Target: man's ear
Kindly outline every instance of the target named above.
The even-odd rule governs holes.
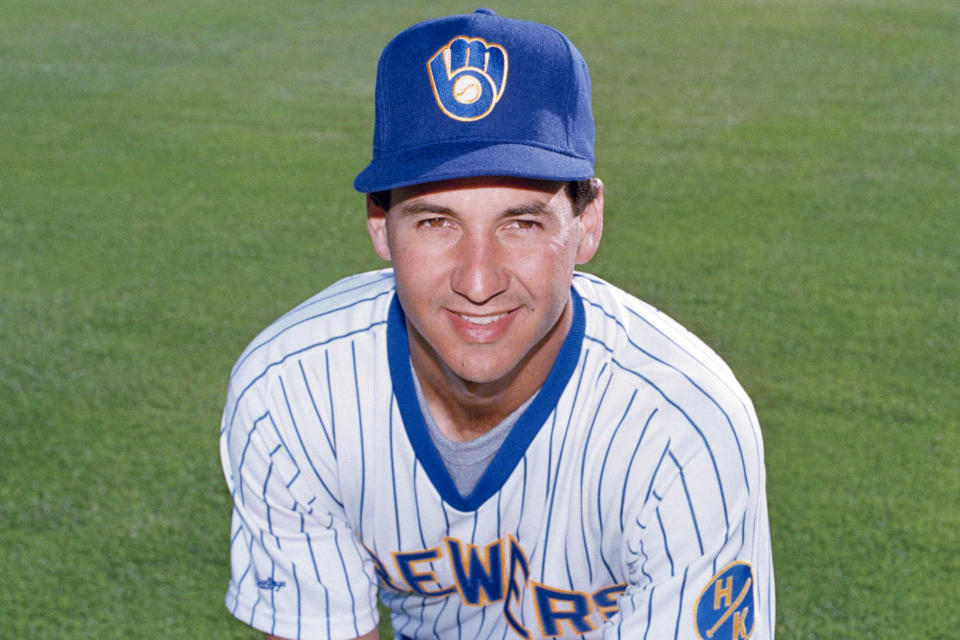
[[[579,222],[581,226],[579,243],[577,249],[576,264],[581,265],[586,263],[593,258],[598,249],[603,229],[604,186],[600,178],[593,178],[596,184],[597,192],[595,198],[584,208],[579,217]]]
[[[375,203],[369,194],[366,197],[367,219],[367,226],[371,241],[376,252],[383,260],[388,261],[392,260],[387,234],[386,223],[387,212],[380,206]]]

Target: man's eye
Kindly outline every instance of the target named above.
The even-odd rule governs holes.
[[[442,228],[449,225],[449,223],[447,219],[439,217],[434,218],[429,218],[421,220],[419,223],[420,226],[430,228]]]
[[[526,219],[514,219],[509,222],[507,226],[509,228],[521,230],[531,230],[540,227],[540,223],[534,220]]]

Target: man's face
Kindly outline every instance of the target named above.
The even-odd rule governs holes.
[[[487,383],[502,380],[539,356],[548,371],[569,327],[570,282],[575,265],[588,261],[595,254],[602,227],[602,195],[578,217],[562,183],[506,178],[472,178],[419,185],[392,191],[389,213],[368,203],[368,225],[377,254],[393,263],[399,299],[414,335],[426,345],[424,352],[441,369],[469,383]]]

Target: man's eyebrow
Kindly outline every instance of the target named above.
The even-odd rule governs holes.
[[[432,204],[428,202],[413,202],[403,206],[400,213],[409,214],[434,213],[437,214],[452,214],[453,210],[443,206]]]
[[[541,216],[553,213],[553,209],[548,203],[532,202],[520,206],[508,209],[504,213],[505,216],[515,216],[526,215]]]

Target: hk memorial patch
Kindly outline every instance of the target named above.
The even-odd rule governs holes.
[[[697,600],[694,611],[694,624],[700,640],[744,640],[752,634],[755,624],[754,583],[751,565],[745,562],[734,562],[723,569],[710,580]]]

